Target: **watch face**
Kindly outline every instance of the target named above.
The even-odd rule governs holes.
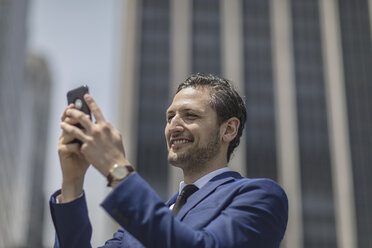
[[[112,174],[114,178],[114,179],[118,180],[122,179],[126,177],[128,173],[128,171],[126,167],[122,165],[120,165],[113,168]]]

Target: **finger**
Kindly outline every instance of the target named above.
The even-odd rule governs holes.
[[[59,138],[59,144],[65,144],[63,145],[68,144],[70,143],[76,138],[62,130],[61,134]]]
[[[63,131],[68,135],[72,136],[74,138],[78,139],[83,142],[86,142],[88,138],[81,129],[75,126],[67,124],[63,122],[60,125]]]
[[[83,128],[90,132],[92,128],[92,123],[89,116],[83,112],[79,110],[74,109],[70,109],[66,111],[66,114],[67,118],[65,120],[68,118],[69,118],[72,120],[72,124],[80,123]]]
[[[85,100],[89,108],[93,114],[93,115],[95,118],[97,123],[104,121],[105,121],[104,117],[101,111],[97,105],[94,100],[89,94],[85,94],[84,97]]]
[[[61,120],[64,121],[67,116],[66,113],[67,110],[70,109],[74,108],[74,104],[69,104],[71,105],[68,105],[66,109],[64,111],[61,117]]]
[[[63,122],[73,125],[79,123],[79,121],[70,117],[67,117],[67,115]]]
[[[80,150],[80,144],[78,143],[69,143],[67,144],[60,144],[59,149],[60,152],[69,153],[74,153],[79,155],[81,153]]]

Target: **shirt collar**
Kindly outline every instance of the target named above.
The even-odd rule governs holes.
[[[193,184],[199,188],[200,189],[208,182],[213,178],[216,176],[221,174],[225,172],[231,171],[232,170],[228,167],[224,167],[211,172],[200,178],[196,181]],[[187,184],[184,183],[184,181],[181,181],[179,187],[179,194],[182,190]]]

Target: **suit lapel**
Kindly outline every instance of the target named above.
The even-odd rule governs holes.
[[[212,178],[206,185],[189,197],[186,203],[181,209],[177,215],[176,218],[182,220],[187,213],[193,208],[197,205],[213,192],[216,188],[223,184],[233,181],[237,178],[241,178],[240,174],[236,172],[230,171],[229,171],[216,176],[216,177]],[[173,202],[174,204],[175,198],[179,195],[177,194],[171,198],[168,202],[172,202],[170,201],[175,197]]]
[[[165,204],[166,204],[168,208],[173,204],[175,203],[177,196],[178,198],[179,193],[178,192],[172,196]]]

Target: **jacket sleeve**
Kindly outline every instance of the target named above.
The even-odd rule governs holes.
[[[183,247],[240,247],[271,248],[278,247],[285,229],[287,218],[287,199],[283,191],[274,183],[268,180],[263,180],[250,186],[240,188],[232,201],[228,204],[203,228],[196,229],[172,216],[171,212],[151,188],[136,172],[130,176],[114,189],[102,204],[103,208],[127,231],[146,247],[170,247],[174,248]],[[199,209],[200,212],[195,214],[195,218],[200,217],[203,211],[209,211],[205,209]],[[221,203],[215,202],[215,207]]]
[[[60,190],[52,195],[49,202],[52,219],[55,227],[56,233],[56,238],[54,248],[91,248],[90,239],[91,241],[92,230],[88,215],[88,212],[86,203],[85,194],[71,202],[65,203],[56,203],[56,197],[61,193]]]

